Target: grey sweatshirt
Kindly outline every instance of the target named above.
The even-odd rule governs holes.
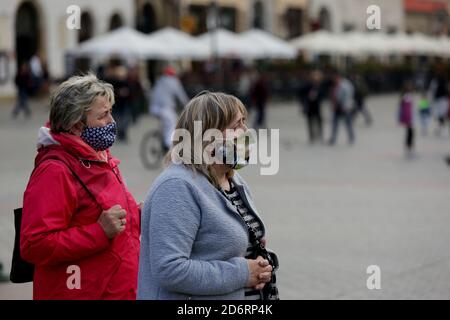
[[[172,164],[155,181],[147,196],[142,213],[141,244],[138,284],[138,299],[244,299],[244,288],[249,279],[249,271],[246,259],[244,257],[249,241],[247,227],[232,204],[202,174],[196,173],[182,165]],[[247,186],[238,173],[232,179],[247,205],[261,223],[263,234],[265,229],[252,201]]]

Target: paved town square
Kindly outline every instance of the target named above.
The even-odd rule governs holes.
[[[279,254],[280,264],[278,278],[281,299],[448,299],[450,294],[450,169],[443,160],[450,152],[450,139],[447,132],[438,138],[432,132],[425,138],[417,129],[417,155],[412,159],[406,159],[403,152],[403,130],[396,122],[398,94],[369,97],[368,105],[374,117],[374,125],[366,127],[361,118],[356,124],[356,143],[348,146],[345,132],[342,127],[337,145],[333,147],[326,144],[310,145],[307,140],[305,124],[296,102],[272,102],[268,111],[268,124],[271,129],[280,129],[279,173],[264,177],[257,166],[248,167],[240,171],[251,187],[255,201],[268,229],[268,246]],[[48,101],[44,99],[31,105],[33,114],[31,119],[11,120],[12,101],[2,101],[0,108],[0,210],[0,260],[4,265],[5,272],[9,271],[14,238],[13,209],[22,205],[23,192],[33,165],[37,129],[46,122]],[[155,119],[145,116],[130,131],[130,143],[116,144],[111,151],[122,161],[120,167],[129,187],[138,201],[143,200],[149,187],[160,172],[145,170],[139,158],[140,139],[147,131],[159,127]],[[0,288],[0,299],[32,299],[31,284],[20,285],[1,283]],[[369,290],[367,286],[367,267],[377,265],[381,272],[381,288]],[[325,133],[328,138],[330,126],[330,112],[325,112]]]

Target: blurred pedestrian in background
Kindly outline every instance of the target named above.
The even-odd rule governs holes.
[[[405,154],[406,158],[410,158],[414,157],[414,139],[415,141],[414,132],[414,107],[413,87],[412,83],[408,82],[404,85],[404,89],[401,95],[398,114],[398,118],[399,122],[405,129]]]
[[[251,108],[251,99],[252,79],[252,75],[251,71],[248,67],[244,66],[243,66],[239,77],[239,81],[237,90],[238,92],[239,98],[245,106],[249,109]]]
[[[449,126],[449,131],[450,129],[450,87],[449,85],[448,92],[448,106],[447,119]],[[449,167],[450,165],[450,155],[449,155],[445,157],[445,161]]]
[[[421,131],[423,136],[427,136],[428,134],[428,125],[431,114],[430,102],[428,98],[427,93],[426,91],[422,91],[420,99],[418,104],[420,120],[421,127]]]
[[[368,108],[366,104],[366,100],[368,93],[368,88],[364,78],[357,74],[352,74],[351,81],[354,87],[354,107],[352,111],[352,120],[354,124],[358,114],[362,114],[364,118],[366,125],[369,126],[372,124],[372,117]]]
[[[73,77],[60,85],[52,95],[49,127],[41,127],[38,138],[38,153],[35,160],[35,168],[31,176],[24,195],[20,248],[23,259],[35,265],[33,289],[33,299],[136,299],[138,263],[140,243],[140,207],[129,192],[118,167],[120,161],[111,156],[109,149],[115,141],[116,127],[111,110],[114,103],[113,86],[100,81],[93,75],[79,77]]]
[[[324,90],[322,83],[322,76],[321,72],[317,70],[313,70],[310,74],[310,78],[306,85],[301,88],[299,93],[300,101],[303,106],[303,111],[306,117],[308,129],[309,141],[312,144],[318,141],[323,141],[323,126],[321,110],[321,104],[325,96]]]
[[[132,107],[130,103],[131,89],[128,80],[128,71],[121,61],[114,61],[114,59],[106,70],[105,81],[113,85],[115,96],[115,103],[113,111],[113,115],[117,125],[117,137],[119,142],[127,142],[128,138],[128,129],[131,122],[132,114]]]
[[[352,110],[354,103],[354,87],[352,83],[346,78],[342,76],[337,72],[334,76],[334,81],[332,90],[331,94],[331,98],[333,110],[332,129],[332,133],[329,144],[331,145],[335,145],[337,139],[338,133],[339,123],[343,122],[347,130],[348,136],[348,140],[349,144],[353,144],[355,139],[352,120]]]
[[[31,115],[30,109],[28,105],[29,93],[33,85],[31,73],[27,62],[22,62],[17,73],[15,78],[15,82],[17,89],[17,101],[12,113],[12,118],[16,118],[22,110],[28,119]]]
[[[8,274],[4,271],[4,266],[0,261],[0,283],[5,282],[10,282],[10,278]]]
[[[40,58],[37,54],[34,54],[31,58],[29,62],[30,72],[31,70],[32,84],[31,95],[37,95],[39,92],[43,83],[45,74],[44,75],[44,70],[42,62]]]
[[[177,118],[177,113],[176,109],[178,103],[184,107],[187,103],[189,99],[178,77],[174,68],[169,66],[165,68],[162,75],[157,80],[153,88],[152,87],[150,106],[150,113],[158,118],[159,118],[162,130],[163,148],[168,151],[172,143],[172,134],[175,129]]]
[[[435,117],[437,121],[437,126],[435,132],[437,136],[442,135],[442,130],[445,126],[446,117],[447,117],[449,103],[448,94],[448,80],[444,69],[439,65],[436,70],[435,75],[430,84],[429,91],[432,98],[432,110]]]
[[[144,92],[140,78],[139,72],[139,68],[136,66],[134,66],[129,69],[128,74],[128,86],[130,91],[129,100],[131,119],[133,124],[137,123],[139,117],[141,113],[141,106],[144,99]]]
[[[450,130],[450,84],[448,87],[448,98],[447,102],[448,100],[447,116],[447,120],[449,127],[449,129]],[[449,132],[449,136],[450,135],[450,131]]]
[[[257,72],[255,81],[252,88],[252,107],[255,107],[256,113],[254,124],[255,129],[263,128],[267,128],[266,117],[266,107],[269,97],[269,89],[267,80],[267,76],[262,72]]]

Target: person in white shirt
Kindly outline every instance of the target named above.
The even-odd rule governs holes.
[[[30,60],[30,65],[31,71],[34,77],[38,78],[42,78],[44,73],[43,71],[42,64],[39,57],[37,55],[33,55]]]
[[[172,144],[171,137],[176,125],[177,115],[176,110],[177,102],[183,105],[186,105],[189,99],[181,83],[176,74],[176,71],[171,67],[166,67],[162,75],[158,79],[152,90],[151,94],[150,113],[159,118],[162,128],[163,146],[167,151]]]

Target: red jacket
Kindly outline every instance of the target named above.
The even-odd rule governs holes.
[[[128,190],[117,167],[119,161],[106,152],[108,161],[102,160],[98,153],[76,136],[67,134],[49,134],[49,138],[56,143],[41,147],[35,161],[35,169],[28,184],[24,197],[21,237],[21,256],[35,265],[33,293],[34,299],[136,299],[138,263],[140,244],[140,211],[138,205]],[[102,211],[107,209],[118,204],[127,211],[127,218],[126,230],[110,241],[97,221]],[[73,265],[79,267],[80,289],[74,288],[68,284],[73,283]],[[89,194],[68,168],[67,162],[95,197],[96,201]]]

